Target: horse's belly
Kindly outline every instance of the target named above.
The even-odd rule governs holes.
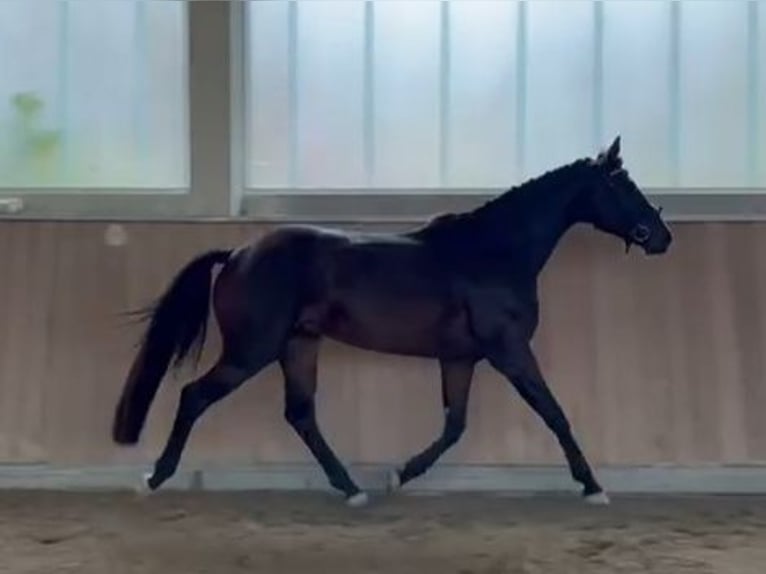
[[[356,347],[387,353],[431,357],[446,357],[466,355],[472,353],[472,341],[468,327],[467,315],[438,303],[414,299],[388,302],[383,306],[339,303],[329,307],[322,323],[321,331],[331,338]]]

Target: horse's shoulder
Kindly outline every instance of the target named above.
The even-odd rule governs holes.
[[[528,285],[520,283],[515,284],[511,281],[468,281],[462,282],[461,291],[475,331],[481,336],[489,336],[493,333],[511,330],[517,330],[531,336],[537,326],[539,315],[539,306],[536,289]]]

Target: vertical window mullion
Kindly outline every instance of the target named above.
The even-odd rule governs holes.
[[[59,159],[59,173],[63,183],[67,183],[68,165],[70,146],[69,136],[70,132],[69,85],[69,76],[71,49],[69,40],[70,34],[70,6],[68,2],[59,2],[58,7],[58,56],[57,79],[57,124],[61,134],[60,142],[61,148]]]
[[[296,188],[298,181],[298,159],[299,115],[297,75],[298,71],[298,56],[297,52],[298,44],[298,2],[291,0],[288,4],[287,24],[288,28],[288,101],[289,131],[288,184],[290,188]]]
[[[748,160],[748,172],[749,184],[755,188],[760,182],[760,177],[758,161],[758,152],[760,144],[760,115],[761,111],[759,108],[761,96],[760,91],[760,68],[764,63],[760,62],[759,52],[761,39],[759,35],[759,2],[751,0],[748,4],[748,37],[747,54],[748,62],[747,66],[748,72],[748,101],[747,106],[748,128],[748,140],[747,144]]]
[[[229,216],[242,215],[245,189],[249,139],[245,134],[249,120],[249,99],[246,92],[249,85],[250,66],[248,65],[246,45],[249,31],[249,3],[237,2],[231,4],[230,23],[229,27],[231,63],[230,70],[231,100],[230,141],[230,181]]]
[[[669,130],[671,183],[672,187],[680,186],[681,140],[681,60],[681,42],[680,33],[681,29],[682,3],[677,0],[673,0],[670,4],[670,32],[671,42],[669,71],[670,75],[669,83],[670,87],[670,115]]]
[[[526,123],[527,101],[527,76],[528,10],[526,2],[518,2],[517,7],[518,12],[516,36],[517,45],[516,56],[516,73],[517,79],[516,92],[516,164],[517,180],[523,180],[526,175]]]
[[[593,89],[593,105],[592,103],[593,132],[592,136],[593,140],[594,151],[599,149],[604,144],[603,121],[604,64],[604,8],[603,3],[599,0],[594,0],[593,4],[594,16],[594,48],[593,59],[594,73],[593,80],[594,84]]]
[[[441,188],[448,186],[449,178],[450,117],[450,74],[451,70],[450,55],[450,0],[442,0],[440,7],[440,49],[439,94],[440,110],[439,125],[440,129],[439,146],[439,183]]]
[[[132,111],[133,117],[134,141],[133,157],[137,174],[143,162],[147,143],[146,105],[147,93],[148,52],[147,48],[148,38],[147,6],[145,0],[140,0],[134,4],[134,43],[135,57],[133,107]]]
[[[375,179],[375,128],[374,121],[375,99],[374,41],[375,17],[374,0],[366,0],[364,16],[364,51],[363,66],[364,70],[363,87],[363,125],[364,163],[366,186],[373,187]]]
[[[231,99],[231,2],[190,2],[186,4],[188,12],[189,32],[188,58],[189,66],[189,133],[190,155],[190,203],[187,212],[197,216],[227,216],[230,211],[232,180],[231,166],[232,160]]]

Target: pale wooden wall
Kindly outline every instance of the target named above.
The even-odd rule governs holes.
[[[625,257],[620,243],[586,228],[569,234],[543,274],[543,322],[535,343],[547,378],[569,413],[585,450],[596,464],[703,463],[766,463],[766,382],[764,376],[766,265],[766,224],[675,224],[676,241],[670,254],[649,260],[636,251]],[[136,449],[114,449],[109,438],[112,411],[139,333],[120,312],[145,304],[165,287],[168,280],[190,256],[209,246],[233,246],[263,231],[260,226],[241,224],[127,224],[127,244],[117,247],[105,244],[106,223],[2,222],[0,230],[0,462],[40,462],[101,465],[152,460],[166,437],[178,391],[191,374],[168,378],[152,412],[144,441]],[[441,423],[437,364],[425,360],[378,355],[327,343],[322,354],[319,411],[327,436],[345,460],[357,462],[395,462],[404,458],[435,437]],[[195,429],[186,460],[242,464],[308,460],[302,446],[282,419],[281,379],[273,367],[210,412]],[[472,395],[467,435],[444,461],[472,463],[561,463],[558,445],[503,381],[482,365]],[[214,334],[206,363],[217,344]]]

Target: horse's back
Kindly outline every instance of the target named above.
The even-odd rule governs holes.
[[[307,226],[286,226],[270,232],[239,253],[234,263],[249,279],[253,297],[258,298],[267,290],[269,298],[280,297],[295,303],[296,314],[294,330],[322,335],[359,347],[386,352],[421,355],[458,354],[469,347],[466,319],[448,272],[424,243],[405,235],[350,232]]]

